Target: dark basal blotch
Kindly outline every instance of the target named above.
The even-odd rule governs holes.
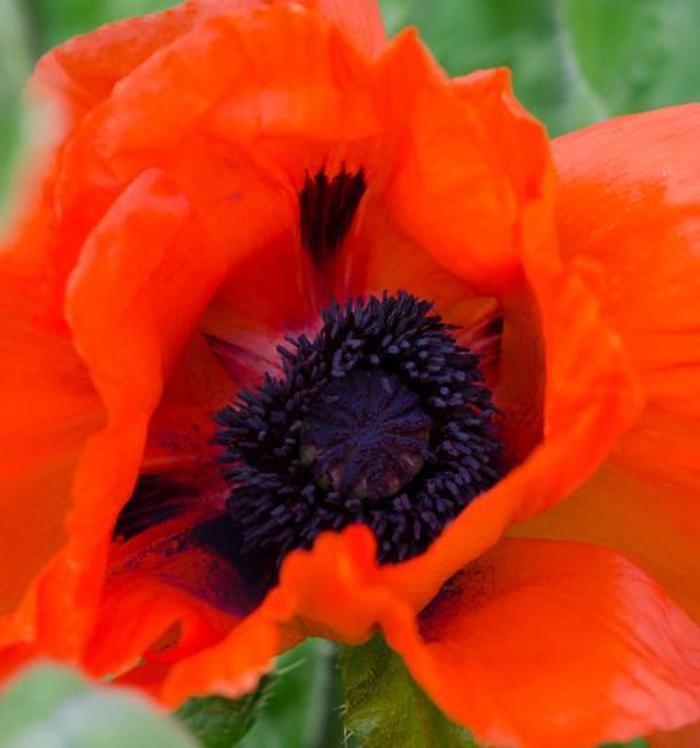
[[[316,266],[320,268],[333,257],[347,235],[360,202],[366,190],[366,181],[362,169],[352,174],[344,169],[330,180],[323,169],[312,178],[307,175],[299,197],[301,242],[311,255]]]
[[[121,511],[116,521],[113,536],[121,541],[125,541],[151,527],[171,519],[179,514],[196,499],[199,491],[195,486],[169,475],[152,473],[144,473],[139,477],[131,497]]]

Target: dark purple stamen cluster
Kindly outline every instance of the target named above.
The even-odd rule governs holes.
[[[499,446],[492,429],[493,407],[489,390],[484,385],[476,356],[453,340],[450,327],[431,311],[433,305],[404,292],[331,305],[322,313],[323,325],[315,337],[288,338],[291,347],[279,347],[284,377],[274,378],[267,373],[259,390],[240,392],[236,402],[217,413],[217,442],[225,447],[226,477],[232,487],[227,506],[235,524],[240,528],[245,552],[273,551],[279,560],[293,548],[308,548],[320,532],[357,523],[369,525],[378,537],[380,562],[402,561],[421,552],[469,502],[499,479]]]
[[[416,474],[430,453],[428,442],[432,420],[422,409],[419,395],[401,383],[398,377],[376,370],[355,369],[345,376],[334,380],[323,388],[310,416],[304,421],[301,436],[301,461],[311,466],[317,483],[327,489],[331,487],[342,496],[376,500],[383,496],[392,496]]]

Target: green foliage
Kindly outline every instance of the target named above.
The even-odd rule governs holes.
[[[255,722],[257,710],[265,689],[264,682],[255,692],[238,700],[232,700],[216,696],[191,699],[176,712],[175,716],[183,722],[191,733],[198,738],[203,748],[233,748],[237,746]]]
[[[381,0],[389,30],[394,31],[405,25],[417,25],[437,58],[451,74],[463,74],[478,68],[504,65],[513,69],[515,89],[524,104],[546,123],[553,134],[569,131],[614,114],[637,111],[700,99],[700,79],[697,75],[696,51],[700,46],[700,4],[693,0],[518,0],[442,0],[438,3],[427,3],[422,0]]]
[[[336,647],[330,642],[319,639],[310,639],[279,658],[274,673],[265,678],[255,693],[236,701],[217,697],[194,699],[185,704],[176,715],[200,741],[203,748],[294,748],[329,748],[342,745],[343,731],[340,710],[341,691],[336,658]]]
[[[241,743],[242,748],[329,748],[342,745],[343,730],[340,712],[341,692],[336,659],[336,647],[330,642],[320,639],[309,639],[280,658],[275,673],[262,701],[254,727]]]
[[[22,118],[20,108],[20,89],[31,67],[28,30],[19,0],[3,0],[0,4],[0,219],[2,219],[2,207],[6,202],[9,185],[15,166],[20,146]]]
[[[467,731],[448,720],[429,699],[411,677],[400,657],[391,650],[379,635],[364,645],[345,649],[341,661],[342,674],[345,687],[345,725],[350,743],[363,748],[393,748],[398,745],[404,748],[477,748]]]
[[[134,748],[141,745],[150,748],[196,748],[197,743],[170,719],[156,710],[144,699],[131,692],[112,687],[95,688],[67,669],[46,665],[30,670],[8,690],[0,701],[0,748]]]

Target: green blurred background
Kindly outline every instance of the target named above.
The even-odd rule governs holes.
[[[516,92],[525,105],[544,121],[554,136],[614,115],[700,99],[700,76],[697,62],[700,55],[700,0],[381,0],[390,34],[407,25],[416,25],[439,61],[454,75],[478,68],[505,65],[513,70]],[[340,717],[340,682],[337,651],[326,642],[311,642],[283,661],[281,672],[268,684],[260,705],[256,697],[232,708],[216,701],[190,703],[181,715],[207,748],[227,748],[236,744],[242,713],[246,721],[254,709],[256,726],[243,740],[244,747],[322,748],[355,742],[343,734]],[[165,0],[0,0],[0,205],[4,204],[22,141],[23,121],[20,106],[20,90],[36,58],[52,45],[114,19],[164,8],[175,3]],[[439,745],[472,745],[465,733],[461,737],[432,713],[397,662],[390,667],[404,679],[401,691],[393,681],[389,698],[377,682],[366,695],[356,682],[354,692],[363,696],[354,706],[358,733],[372,723],[373,708],[386,713],[388,698],[393,699],[396,715],[406,730],[405,715],[422,709],[433,738],[440,734]],[[400,745],[422,746],[427,742],[412,733],[401,735]],[[370,736],[361,745],[384,745]],[[364,657],[361,650],[344,658]]]

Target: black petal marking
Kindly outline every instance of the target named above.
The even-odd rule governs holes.
[[[198,489],[186,483],[167,475],[145,473],[140,476],[131,497],[118,516],[112,537],[125,541],[151,527],[173,518],[182,512],[198,494]]]
[[[332,258],[350,229],[355,214],[367,186],[363,170],[351,174],[344,169],[330,180],[323,170],[319,171],[312,180],[307,174],[304,186],[299,195],[300,223],[302,244],[310,253],[317,267],[321,267]]]

